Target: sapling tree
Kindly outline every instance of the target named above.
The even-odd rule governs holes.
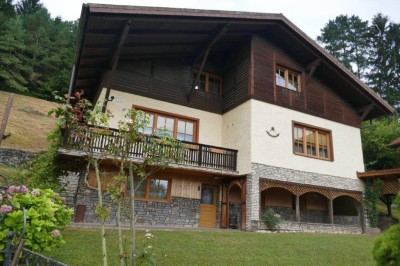
[[[83,91],[79,92],[76,92],[73,97],[66,95],[66,105],[57,108],[49,112],[50,115],[54,113],[57,118],[60,118],[60,127],[69,134],[80,140],[81,147],[85,154],[90,166],[94,169],[97,183],[98,200],[99,200],[95,213],[99,216],[101,228],[102,248],[103,264],[108,266],[107,255],[106,235],[105,222],[109,214],[109,208],[103,204],[102,180],[99,166],[106,154],[102,153],[96,151],[93,144],[101,137],[101,130],[95,130],[97,129],[108,126],[109,114],[102,112],[103,103],[99,102],[93,109],[91,103],[82,97]]]
[[[119,174],[114,177],[114,184],[120,185],[125,185],[122,180],[128,180],[129,186],[130,219],[131,237],[132,245],[129,260],[129,265],[134,265],[136,256],[135,213],[135,192],[138,188],[148,177],[161,170],[166,168],[170,163],[178,163],[182,161],[184,157],[185,151],[184,145],[172,137],[170,133],[161,129],[153,134],[149,135],[143,135],[144,129],[149,124],[149,119],[145,113],[139,110],[126,110],[125,120],[119,121],[118,124],[120,137],[120,141],[111,146],[110,150],[115,154],[115,159],[119,164]],[[116,221],[119,229],[120,264],[123,265],[124,261],[124,253],[122,241],[122,236],[120,227],[121,223],[122,193],[123,189],[120,187],[113,190],[116,196],[118,205]],[[140,145],[140,151],[141,155],[140,160],[135,163],[132,162],[132,150]],[[128,168],[128,178],[124,178]]]

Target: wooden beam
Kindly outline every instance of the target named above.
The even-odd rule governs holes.
[[[198,55],[194,61],[195,62],[202,56],[203,56],[203,60],[202,61],[199,69],[195,79],[192,85],[189,93],[187,97],[187,102],[190,102],[191,96],[192,93],[195,87],[199,80],[200,76],[205,64],[208,57],[210,51],[213,46],[224,34],[228,29],[229,23],[226,23],[220,31],[211,41],[206,49]]]
[[[102,111],[105,113],[107,107],[107,103],[110,96],[110,92],[116,68],[117,67],[121,51],[124,43],[129,33],[130,28],[132,23],[131,20],[128,20],[125,25],[113,54],[111,61],[109,63],[109,68],[111,69],[111,73],[106,92],[105,97],[105,99]]]
[[[329,207],[330,223],[333,224],[334,224],[334,220],[333,207],[333,200],[331,199],[329,199],[329,204],[328,208]]]
[[[305,72],[310,71],[312,68],[320,65],[320,59],[317,59],[307,65],[304,69]]]
[[[320,59],[318,59],[314,61],[309,64],[305,67],[305,72],[308,72],[308,74],[306,74],[306,82],[305,80],[306,86],[313,75],[318,65],[319,67],[320,63]]]
[[[11,107],[14,99],[14,94],[12,93],[10,93],[3,117],[2,123],[0,127],[0,147],[1,145],[1,141],[3,140],[6,127],[9,116],[11,111]]]
[[[296,195],[296,221],[298,222],[302,221],[300,219],[300,196],[298,195]]]
[[[361,111],[362,112],[363,112],[359,119],[360,122],[364,121],[364,120],[369,113],[374,109],[375,105],[376,104],[372,103],[360,109]]]

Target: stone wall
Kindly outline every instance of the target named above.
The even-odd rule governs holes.
[[[20,150],[10,149],[0,148],[0,164],[1,164],[12,167],[18,167],[22,165],[24,163],[37,156],[38,156],[38,154],[26,151]]]
[[[310,172],[296,170],[273,166],[255,163],[252,163],[252,173],[247,178],[247,203],[246,230],[252,230],[252,221],[256,221],[260,219],[260,198],[259,183],[261,178],[266,178],[272,180],[295,183],[306,185],[319,186],[331,188],[362,192],[364,188],[362,182],[357,179],[326,175]],[[301,214],[301,222],[318,223],[329,223],[329,213],[326,211],[316,211],[310,210]],[[285,220],[290,221],[295,221],[296,217],[290,210],[277,210],[278,214],[282,211]],[[357,223],[355,223],[355,218],[339,217],[335,221],[342,224],[359,224],[359,217]]]
[[[360,217],[358,216],[346,216],[334,215],[334,222],[335,224],[350,225],[360,225]]]
[[[247,175],[246,182],[247,191],[246,198],[246,230],[250,231],[252,227],[251,222],[253,220],[259,220],[260,218],[259,209],[260,211],[260,201],[259,180],[259,176],[257,176],[256,170],[252,170],[252,174],[251,175]]]
[[[176,197],[172,197],[170,202],[160,202],[135,200],[135,212],[137,224],[152,226],[168,226],[191,227],[198,227],[200,200],[198,199],[193,199]],[[99,223],[99,219],[95,214],[95,209],[98,202],[97,190],[88,188],[84,182],[84,178],[81,178],[75,202],[76,205],[85,205],[86,209],[84,222],[91,223]],[[117,210],[117,206],[111,199],[108,193],[104,193],[103,203],[110,208],[110,216],[107,218],[106,223],[111,224],[115,224],[115,215]],[[122,223],[129,224],[128,213],[129,204],[128,199],[125,202],[125,208],[122,212]],[[217,221],[219,216],[217,211]]]
[[[261,178],[266,178],[274,180],[290,182],[307,185],[311,185],[347,190],[358,191],[362,192],[364,187],[362,181],[357,179],[326,175],[310,172],[296,170],[254,163],[252,165],[252,177],[258,180]]]
[[[359,226],[339,225],[333,224],[311,223],[303,223],[291,222],[285,221],[277,226],[277,230],[275,231],[282,232],[297,232],[320,233],[324,233],[345,234],[362,234],[362,228]],[[263,221],[252,221],[252,231],[257,232],[271,232],[266,227]]]

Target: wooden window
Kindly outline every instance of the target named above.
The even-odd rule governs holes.
[[[135,179],[135,188],[136,186],[135,194],[135,198],[146,200],[165,201],[170,201],[171,187],[171,180],[166,178],[150,177],[140,183],[138,179]]]
[[[142,107],[134,106],[135,109],[140,110],[146,113],[149,117],[149,121],[143,131],[144,134],[156,134],[159,129],[163,130],[162,134],[168,134],[176,139],[191,142],[196,142],[197,140],[198,120],[193,118],[186,117],[154,110]]]
[[[331,132],[327,130],[315,128],[300,124],[294,123],[293,128],[293,149],[295,154],[300,155],[326,160],[332,160],[333,156],[332,157],[331,136]]]
[[[300,74],[287,69],[282,67],[276,67],[276,85],[287,88],[288,89],[299,92],[301,91],[300,84]]]
[[[195,89],[201,91],[217,95],[221,95],[222,93],[222,77],[206,72],[202,72],[200,75],[198,83],[195,85]],[[198,71],[194,69],[193,74],[193,79],[195,80]]]

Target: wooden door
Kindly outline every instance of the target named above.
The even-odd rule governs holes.
[[[213,186],[206,185],[202,185],[201,195],[200,206],[200,211],[199,226],[202,227],[215,227],[216,225],[216,197],[217,187]]]

